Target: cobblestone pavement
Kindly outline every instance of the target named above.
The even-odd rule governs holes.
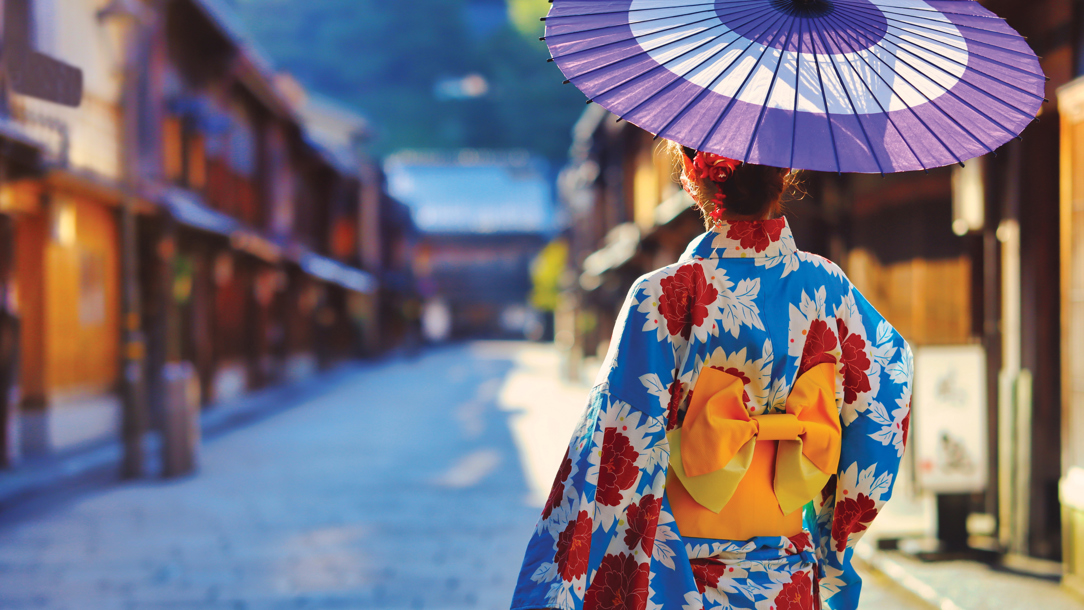
[[[477,343],[427,351],[417,359],[355,367],[320,394],[264,420],[205,442],[199,475],[172,482],[152,481],[55,493],[0,514],[0,608],[142,609],[429,608],[507,609],[524,548],[558,459],[582,407],[587,388],[557,382],[557,357],[549,347],[514,343]],[[888,610],[923,607],[878,579],[867,581],[864,607]]]

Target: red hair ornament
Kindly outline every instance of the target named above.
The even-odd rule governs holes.
[[[712,198],[713,208],[709,214],[715,224],[721,223],[725,208],[726,196],[722,189],[723,183],[730,179],[737,168],[743,162],[708,152],[697,152],[691,163],[685,163],[685,171],[692,179],[700,182],[709,181],[713,182],[717,188]],[[692,185],[686,177],[682,176],[682,184],[685,190],[696,199]]]

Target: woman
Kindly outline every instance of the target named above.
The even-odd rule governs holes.
[[[780,203],[793,178],[790,171],[748,164],[670,144],[682,164],[682,183],[703,211],[708,231],[693,241],[678,263],[645,275],[633,285],[616,324],[608,354],[592,390],[588,408],[571,441],[526,554],[512,608],[663,609],[738,608],[791,610],[819,608],[821,599],[834,609],[857,609],[861,581],[849,563],[853,547],[889,497],[908,434],[912,355],[905,341],[858,292],[834,263],[796,248]]]

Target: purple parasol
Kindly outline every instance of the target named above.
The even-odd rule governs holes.
[[[1035,118],[1044,100],[1045,80],[1037,58],[1021,36],[1001,19],[972,0],[555,0],[546,21],[546,37],[552,56],[567,78],[594,102],[650,132],[691,147],[756,164],[824,171],[884,173],[932,168],[964,161],[990,152],[1016,136]]]

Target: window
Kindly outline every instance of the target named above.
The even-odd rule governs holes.
[[[31,44],[34,49],[46,55],[57,57],[57,21],[58,13],[55,0],[31,0]]]

